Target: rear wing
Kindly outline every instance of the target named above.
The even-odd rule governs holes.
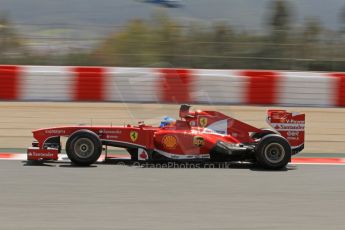
[[[299,152],[304,148],[305,128],[305,114],[297,113],[293,112],[289,112],[285,110],[268,110],[267,119],[267,123],[289,141],[291,147],[294,154],[295,153]]]

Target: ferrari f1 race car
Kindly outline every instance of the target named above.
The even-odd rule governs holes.
[[[68,157],[75,165],[87,166],[96,162],[100,157],[103,151],[103,147],[110,146],[123,148],[127,150],[133,161],[181,161],[224,162],[239,161],[256,163],[262,167],[269,169],[279,169],[285,167],[291,160],[291,156],[303,150],[304,146],[304,136],[305,114],[291,113],[284,110],[267,110],[267,122],[273,129],[260,129],[245,123],[216,111],[190,111],[190,105],[181,105],[179,113],[180,118],[176,120],[166,117],[158,127],[146,125],[142,122],[135,126],[131,125],[119,126],[70,126],[41,129],[33,131],[33,136],[36,140],[27,151],[27,160],[32,161],[57,160],[62,148],[60,137],[67,137],[65,149]]]

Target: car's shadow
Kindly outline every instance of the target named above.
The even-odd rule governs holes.
[[[262,168],[255,164],[246,162],[177,162],[168,162],[164,161],[150,162],[141,162],[128,160],[118,159],[108,159],[105,161],[101,162],[88,166],[79,166],[69,162],[45,161],[22,161],[23,166],[54,167],[71,168],[95,168],[101,165],[114,165],[130,167],[157,169],[248,169],[252,171],[271,172],[284,172],[298,169],[293,165],[289,165],[281,169],[277,170],[270,170]]]
[[[64,168],[94,168],[98,167],[97,165],[81,166],[73,164],[72,163],[68,164],[64,163],[66,164],[62,164],[58,166]]]
[[[96,164],[95,164],[88,166],[82,166],[76,165],[72,163],[68,162],[48,161],[22,161],[23,165],[24,166],[28,166],[45,167],[55,167],[72,168],[95,168],[99,166]]]
[[[293,165],[288,165],[282,169],[276,170],[265,169],[261,167],[256,164],[245,162],[177,162],[138,162],[134,162],[130,160],[109,159],[105,162],[102,163],[105,164],[121,165],[131,167],[149,168],[164,169],[213,169],[211,168],[218,169],[248,169],[254,171],[280,172],[283,172],[298,169]]]
[[[56,163],[55,165],[56,162],[50,161],[22,161],[24,167],[25,166],[36,166],[40,167],[38,166],[43,167],[41,166],[46,167],[56,167]]]

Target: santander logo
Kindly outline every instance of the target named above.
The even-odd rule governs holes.
[[[272,123],[271,126],[278,131],[304,131],[304,126],[305,128],[304,124],[294,123]]]

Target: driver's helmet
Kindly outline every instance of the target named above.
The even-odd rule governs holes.
[[[172,125],[177,121],[173,118],[168,116],[164,116],[162,120],[159,127],[164,127]]]

